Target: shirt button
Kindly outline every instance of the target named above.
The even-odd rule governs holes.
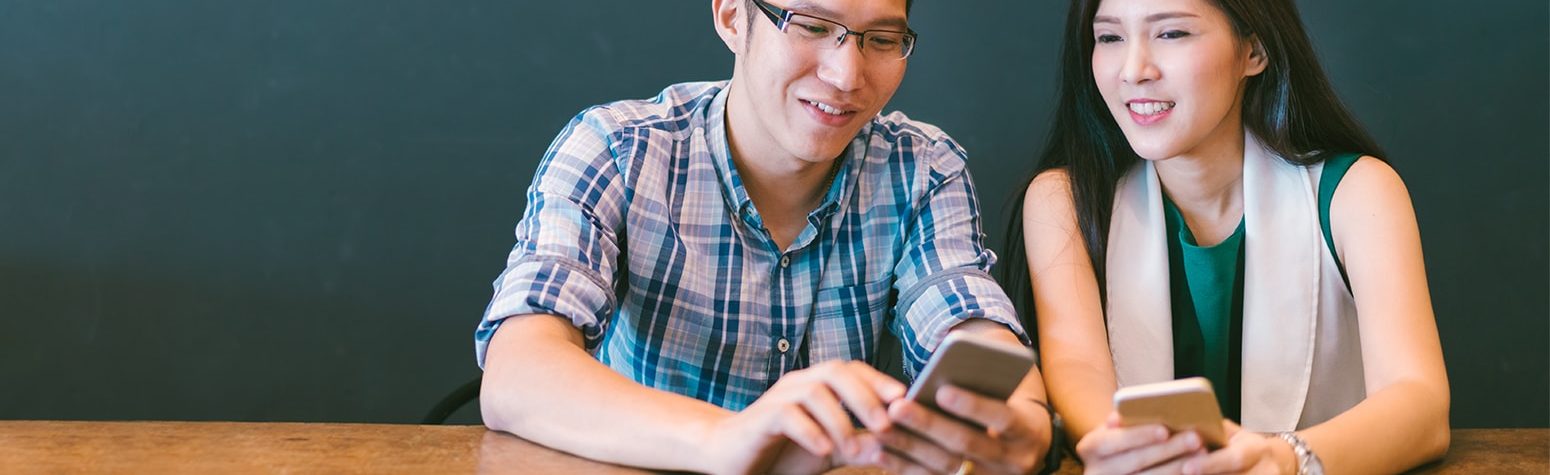
[[[786,338],[782,338],[778,340],[776,346],[777,350],[781,353],[786,353],[790,348],[790,343]]]
[[[788,267],[790,263],[790,259],[789,255],[787,256],[783,256],[780,261],[780,265],[783,269]]]

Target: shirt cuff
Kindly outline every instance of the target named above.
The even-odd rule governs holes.
[[[613,292],[604,279],[593,270],[576,261],[553,257],[534,256],[524,258],[512,264],[495,282],[495,294],[476,330],[475,337],[476,360],[482,370],[489,342],[503,320],[513,316],[536,314],[554,315],[567,319],[584,334],[586,350],[594,351],[601,342],[615,305]]]
[[[922,369],[951,329],[960,323],[973,319],[984,319],[1005,325],[1024,345],[1031,345],[1031,341],[1017,316],[1014,306],[996,281],[984,271],[976,268],[945,271],[928,277],[902,294],[896,314],[895,329],[901,340],[905,359],[905,369],[911,379]]]

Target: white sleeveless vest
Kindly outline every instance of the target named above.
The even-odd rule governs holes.
[[[1342,413],[1365,398],[1365,385],[1355,303],[1323,238],[1319,222],[1317,195],[1322,163],[1305,167],[1284,161],[1246,131],[1243,176],[1245,234],[1241,396],[1242,427],[1255,432],[1287,431],[1315,425]],[[1119,387],[1174,379],[1169,265],[1161,187],[1152,162],[1144,160],[1127,172],[1117,185],[1107,251],[1107,330]]]

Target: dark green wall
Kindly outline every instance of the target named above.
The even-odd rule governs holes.
[[[725,78],[731,59],[711,29],[709,2],[542,2],[358,0],[16,0],[0,5],[0,382],[0,418],[201,419],[408,422],[418,418],[446,391],[476,375],[470,335],[510,246],[527,184],[544,148],[571,116],[588,105],[615,99],[649,97],[671,82]],[[1547,6],[1542,2],[1495,0],[1472,2],[1374,0],[1361,2],[1303,2],[1305,18],[1339,92],[1385,145],[1413,193],[1426,247],[1429,278],[1454,390],[1454,421],[1457,426],[1546,426],[1547,420],[1547,288],[1547,176]],[[1000,246],[1006,198],[1028,167],[1047,126],[1064,1],[919,1],[912,20],[923,40],[892,107],[944,127],[970,151],[995,243]]]

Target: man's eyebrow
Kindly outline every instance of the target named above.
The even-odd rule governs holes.
[[[840,13],[824,6],[801,0],[797,0],[789,4],[785,9],[790,11],[817,16],[834,21],[834,19],[840,17]],[[884,27],[893,28],[902,31],[908,28],[908,20],[904,17],[892,16],[874,20],[864,25],[858,25],[859,29],[873,29],[877,27]]]
[[[1180,11],[1171,11],[1152,14],[1144,18],[1145,22],[1150,23],[1171,19],[1180,18],[1196,18],[1199,16],[1192,13]],[[1102,23],[1117,24],[1121,23],[1117,17],[1101,15],[1094,17],[1093,23],[1096,24]]]
[[[884,27],[894,29],[901,31],[908,29],[908,24],[907,20],[901,17],[888,17],[871,22],[867,25],[868,29],[876,27]]]

